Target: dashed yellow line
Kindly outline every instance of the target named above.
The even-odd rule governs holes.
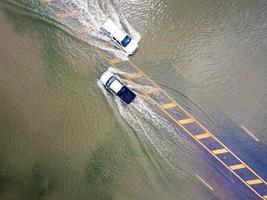
[[[161,105],[162,110],[163,109],[171,109],[177,107],[177,104],[173,102],[169,103],[168,103]]]
[[[75,16],[75,14],[74,13],[64,12],[65,13],[60,13],[56,15],[57,17],[61,18],[65,18],[71,16]]]
[[[242,182],[252,191],[259,197],[262,199],[264,198],[253,188],[244,180],[233,170],[228,166],[220,159],[216,156],[214,156],[218,161],[230,171]],[[181,128],[193,138],[194,138],[196,142],[197,142],[205,149],[211,154],[214,155],[212,151],[205,146],[200,140],[196,139],[192,133],[187,130],[184,126],[182,126],[177,122],[178,126],[179,124]],[[242,161],[239,158],[240,162],[241,162],[254,174],[256,175],[254,176],[261,177],[258,175]],[[162,111],[174,121],[176,122],[176,121],[167,111],[163,110]],[[221,145],[228,151],[226,152],[231,152],[232,155],[236,155],[228,149],[222,142]],[[148,95],[147,96],[153,103],[157,104],[157,102]],[[216,139],[218,139],[213,136],[211,137]]]
[[[239,164],[235,165],[229,166],[232,170],[236,170],[246,168],[245,165],[242,164]]]
[[[86,27],[82,27],[82,28],[75,29],[76,32],[83,33],[89,30],[90,29]]]
[[[230,150],[219,140],[211,133],[199,122],[186,110],[180,105],[171,97],[163,90],[159,89],[155,89],[152,91],[160,91],[168,97],[171,101],[176,102],[178,107],[185,113],[190,117],[202,128],[207,132],[205,133],[209,133],[212,138],[217,142],[225,149],[229,152],[241,163],[257,177],[261,180],[266,184],[266,182],[253,170],[247,165],[237,156]],[[182,125],[171,116],[166,110],[162,109],[162,111],[174,121],[187,133],[192,137],[204,148],[209,152],[223,165],[237,177],[242,182],[251,190],[258,196],[263,199],[263,197],[253,188],[244,180],[220,159],[198,139],[189,131]],[[145,90],[144,94],[153,102],[160,107],[160,104],[153,99],[149,96],[149,91],[148,94]],[[144,73],[145,78],[151,82],[155,87],[155,88],[159,88],[156,83],[152,80],[145,74]],[[130,61],[129,60],[129,64],[138,71],[142,72],[135,64]]]
[[[154,93],[161,91],[159,90],[161,89],[157,87],[153,87],[144,91],[144,94],[148,95]]]
[[[212,136],[208,133],[202,133],[204,134],[195,135],[195,139],[196,138],[199,140],[211,137]]]
[[[132,79],[136,79],[142,77],[143,75],[143,73],[141,72],[135,72],[137,73],[127,75],[128,77],[128,78]]]
[[[260,184],[264,182],[263,181],[259,179],[253,179],[255,180],[251,180],[245,181],[250,185]]]
[[[178,120],[178,124],[179,123],[183,125],[192,123],[196,122],[191,118],[187,118],[189,119]]]
[[[223,148],[221,149],[214,150],[211,152],[215,154],[215,155],[227,153],[229,151],[227,149]]]
[[[108,61],[108,62],[113,64],[111,65],[114,65],[122,62],[124,60],[122,60],[118,58],[114,58]]]
[[[46,4],[50,3],[52,1],[50,0],[43,0],[43,3]]]

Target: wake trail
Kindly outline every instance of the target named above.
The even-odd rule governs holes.
[[[46,18],[56,26],[59,27],[70,34],[78,38],[95,47],[105,51],[110,54],[122,60],[128,60],[128,56],[123,50],[119,49],[112,44],[109,38],[100,31],[100,28],[103,24],[108,18],[112,19],[117,26],[124,30],[130,35],[139,43],[141,36],[131,25],[120,10],[116,6],[114,2],[110,0],[41,0],[5,0],[13,5],[18,6],[37,15],[41,15]]]
[[[55,20],[57,20],[64,25],[74,32],[74,34],[84,40],[89,44],[106,51],[123,60],[128,60],[127,54],[123,51],[117,48],[111,44],[110,39],[101,32],[100,28],[103,24],[108,18],[112,19],[117,26],[121,28],[126,30],[136,41],[140,41],[141,37],[139,33],[132,27],[123,14],[119,13],[118,9],[115,8],[115,4],[111,1],[107,0],[100,1],[96,0],[60,0],[62,1],[55,0],[51,0],[47,5],[55,14]],[[63,15],[66,14],[66,16]]]
[[[176,171],[184,171],[185,173],[190,175],[185,169],[189,167],[182,162],[178,162],[181,161],[181,157],[185,153],[177,154],[179,152],[186,152],[186,154],[194,154],[195,149],[192,144],[188,142],[185,138],[181,137],[179,129],[171,122],[165,116],[146,96],[142,95],[143,90],[151,86],[146,86],[137,84],[127,80],[122,77],[126,73],[110,67],[108,70],[120,76],[120,80],[135,92],[137,96],[135,100],[130,104],[126,105],[117,97],[106,90],[101,82],[99,80],[97,83],[106,97],[109,103],[114,110],[118,111],[120,115],[131,128],[135,131],[139,138],[144,139],[150,143],[153,147],[166,162],[172,168]]]

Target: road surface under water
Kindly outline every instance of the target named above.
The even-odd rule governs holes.
[[[137,100],[128,108],[104,90],[97,80],[101,73],[110,67],[95,51],[95,47],[104,51],[104,53],[126,59],[122,52],[112,47],[96,30],[105,17],[111,17],[130,32],[138,39],[142,36],[139,51],[132,59],[155,81],[212,131],[230,148],[266,180],[267,174],[266,144],[267,140],[266,124],[267,116],[267,60],[266,55],[267,33],[267,4],[263,1],[236,0],[229,2],[202,0],[197,2],[171,0],[167,1],[137,0],[127,1],[117,0],[113,2],[68,0],[56,4],[50,3],[51,8],[59,12],[77,12],[79,17],[56,15],[39,2],[26,1],[1,1],[0,21],[1,25],[0,34],[0,68],[1,131],[0,138],[0,199],[200,199],[259,199],[253,193],[241,184],[218,163],[176,127],[139,92],[146,86],[123,80],[138,93]],[[109,68],[119,75],[124,73],[116,69]],[[213,188],[208,188],[201,180],[205,180]],[[253,138],[248,132],[253,133]]]

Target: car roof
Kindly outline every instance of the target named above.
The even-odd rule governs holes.
[[[105,85],[109,79],[113,76],[115,75],[111,72],[107,71],[105,71],[100,78],[100,81]]]
[[[119,28],[112,20],[108,18],[105,23],[104,23],[102,27],[111,34],[111,35],[115,33]]]
[[[121,30],[120,29],[116,31],[113,35],[113,37],[115,37],[119,42],[123,42],[122,41],[126,36],[127,34]]]
[[[110,87],[109,85],[110,89],[112,89],[116,94],[122,89],[123,85],[121,82],[116,79],[111,83]]]

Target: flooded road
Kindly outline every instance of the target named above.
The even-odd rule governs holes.
[[[96,29],[106,16],[115,19],[138,39],[141,39],[139,52],[131,59],[149,76],[193,114],[244,160],[246,160],[266,181],[267,175],[266,145],[267,141],[267,66],[266,48],[267,40],[267,4],[263,1],[238,0],[229,2],[203,0],[199,1],[156,0],[108,1],[89,1],[67,0],[49,4],[51,9],[62,14],[57,16],[42,3],[26,1],[0,1],[0,68],[1,133],[0,138],[0,199],[180,199],[258,199],[243,186],[234,187],[235,179],[227,173],[179,130],[143,96],[137,92],[146,86],[127,82],[138,94],[137,102],[126,108],[122,103],[105,92],[97,80],[103,71],[109,67],[95,49],[99,49],[106,54],[124,59],[123,53],[110,45],[105,37],[99,36]],[[74,17],[62,17],[65,11],[79,13]],[[198,177],[203,178],[213,189],[208,188]],[[122,73],[111,68],[118,76]],[[249,130],[255,138],[248,134]],[[242,127],[248,131],[242,131]]]

